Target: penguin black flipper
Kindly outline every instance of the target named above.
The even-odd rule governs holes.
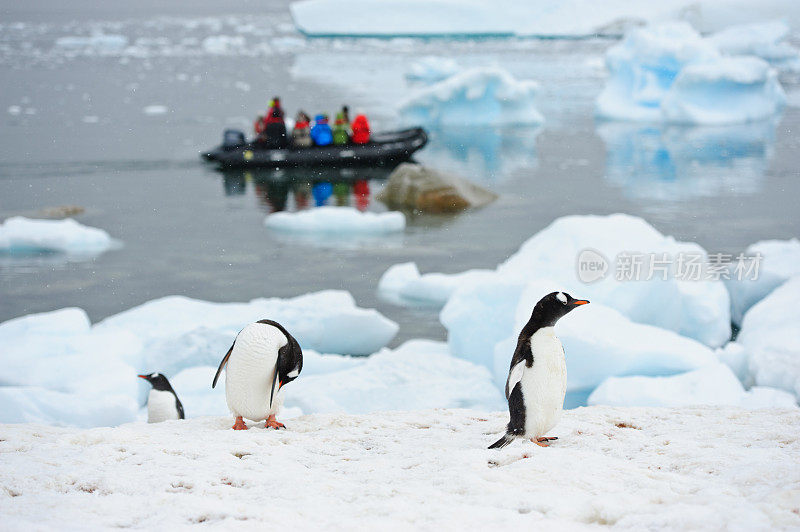
[[[231,355],[233,348],[235,344],[235,339],[231,347],[223,358],[219,366],[212,383],[212,389],[215,388],[217,382],[222,370],[226,365],[228,360]]]
[[[176,407],[179,417],[179,419],[185,419],[185,416],[183,407],[181,402],[178,398],[176,394],[175,396],[176,402]]]
[[[523,436],[525,432],[526,413],[521,386],[517,381],[508,399],[510,418],[506,432],[500,439],[488,448],[493,449],[505,447],[512,442],[515,438]]]
[[[534,360],[529,337],[523,337],[522,332],[518,338],[518,342],[510,363],[509,374],[506,385],[505,392],[507,400],[510,402],[510,395],[516,384],[522,379],[522,373],[526,367],[529,368],[533,365]],[[522,361],[525,365],[521,365]]]

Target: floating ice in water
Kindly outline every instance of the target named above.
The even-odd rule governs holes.
[[[457,73],[460,69],[459,65],[452,59],[446,57],[426,56],[412,63],[409,69],[406,73],[406,78],[413,81],[418,81],[426,83],[434,83],[445,79]]]
[[[500,410],[505,407],[501,391],[493,385],[489,372],[484,368],[453,357],[444,343],[425,340],[411,340],[394,350],[383,350],[346,369],[327,373],[301,377],[292,383],[291,393],[287,390],[286,405],[299,407],[304,413],[331,412],[365,413],[383,410],[409,410],[425,408],[469,408],[486,411]]]
[[[648,28],[633,29],[622,42],[610,48],[605,56],[610,77],[605,88],[596,101],[596,113],[603,118],[634,121],[700,124],[729,124],[765,119],[779,112],[785,102],[785,96],[775,73],[764,61],[754,57],[722,57],[716,47],[685,23],[670,23]]]
[[[16,105],[12,105],[7,108],[8,115],[9,114],[15,116],[20,114],[22,113],[22,109],[20,106]]]
[[[143,108],[143,113],[147,115],[159,115],[166,114],[169,110],[168,106],[160,105],[150,105]]]
[[[709,41],[725,55],[750,55],[759,57],[779,68],[789,70],[797,70],[800,66],[800,50],[786,41],[790,34],[789,24],[784,20],[776,20],[772,21],[731,26],[708,37]]]
[[[747,270],[751,265],[749,260],[737,261],[734,255],[729,279],[725,282],[731,298],[732,318],[733,323],[740,325],[745,312],[756,303],[761,300],[773,290],[791,277],[800,275],[800,240],[795,238],[788,240],[769,240],[756,243],[748,247],[743,255],[759,260],[756,271]]]
[[[116,242],[103,230],[83,225],[72,219],[56,220],[30,219],[18,216],[6,219],[0,226],[0,253],[20,254],[35,253],[57,252],[75,255],[97,255],[111,248]]]
[[[768,120],[750,124],[739,124],[723,126],[686,126],[603,121],[595,129],[606,145],[606,171],[604,177],[619,188],[624,195],[631,198],[651,198],[672,202],[698,197],[751,194],[761,191],[764,176],[775,142],[775,121]],[[731,172],[732,164],[738,171]]]
[[[58,38],[55,43],[57,47],[72,49],[93,49],[99,52],[118,52],[124,49],[128,44],[128,38],[122,35],[116,34],[110,34],[98,33],[90,36],[69,36]]]
[[[264,223],[268,228],[278,231],[306,233],[341,234],[385,234],[401,232],[405,229],[406,221],[403,213],[395,211],[381,213],[363,212],[351,207],[343,207],[323,206],[302,211],[292,212],[279,212],[267,216]]]
[[[747,352],[749,372],[748,382],[760,386],[766,386],[778,388],[788,391],[800,398],[800,322],[797,318],[797,305],[800,300],[800,276],[795,276],[777,288],[746,312],[736,343],[742,346]]]
[[[680,72],[670,90],[661,103],[661,113],[666,122],[677,123],[721,125],[763,120],[779,113],[786,101],[786,97],[775,72],[764,60],[754,57],[723,57],[711,61],[686,65]]]
[[[706,365],[693,371],[669,377],[646,377],[642,376],[622,377],[612,377],[606,380],[592,392],[588,399],[589,405],[672,407],[703,405],[721,405],[740,406],[746,408],[797,408],[797,404],[793,395],[781,390],[757,386],[747,392],[727,365],[720,363]]]
[[[345,35],[352,36],[424,36],[439,35],[462,36],[505,36],[516,35],[562,37],[598,35],[619,35],[628,28],[657,20],[680,16],[684,7],[693,3],[688,0],[671,0],[648,5],[632,0],[606,0],[601,4],[585,0],[574,0],[554,3],[541,0],[529,2],[516,2],[512,0],[320,0],[305,0],[291,4],[291,12],[298,30],[308,35],[325,36]]]
[[[405,123],[435,126],[490,125],[497,126],[531,124],[539,124],[544,122],[544,118],[535,106],[535,98],[539,85],[534,81],[516,79],[506,71],[497,67],[487,67],[464,70],[440,82],[419,89],[399,105],[399,111]]]
[[[206,37],[202,42],[202,48],[208,53],[221,55],[233,53],[237,52],[244,48],[246,44],[244,37],[240,36],[218,35]]]
[[[468,282],[491,278],[495,273],[491,270],[471,270],[457,274],[451,274],[433,273],[421,275],[415,263],[410,262],[395,265],[389,268],[382,276],[378,285],[378,291],[384,297],[397,303],[419,304],[441,306],[445,304],[457,287]]]

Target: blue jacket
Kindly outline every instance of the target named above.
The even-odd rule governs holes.
[[[320,146],[326,146],[332,144],[333,140],[333,134],[326,118],[321,115],[317,115],[315,118],[315,124],[311,129],[310,134],[315,145]]]

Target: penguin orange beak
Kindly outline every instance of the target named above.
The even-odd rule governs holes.
[[[148,376],[144,375],[137,375],[137,377],[147,380],[148,378]]]
[[[577,300],[573,301],[574,306],[575,305],[584,305],[589,303],[589,301],[587,300]]]

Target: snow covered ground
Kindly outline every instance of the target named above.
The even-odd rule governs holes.
[[[552,434],[561,438],[545,449],[521,440],[498,452],[485,449],[503,429],[507,414],[460,410],[430,410],[364,415],[319,414],[287,420],[287,430],[275,431],[255,427],[243,432],[231,431],[229,418],[211,417],[149,425],[142,423],[86,430],[30,424],[0,426],[0,512],[5,530],[55,529],[227,527],[242,529],[468,529],[536,527],[564,530],[595,529],[600,526],[624,529],[795,529],[800,527],[800,443],[797,430],[800,412],[773,410],[748,411],[722,407],[670,409],[591,407],[567,412]]]

